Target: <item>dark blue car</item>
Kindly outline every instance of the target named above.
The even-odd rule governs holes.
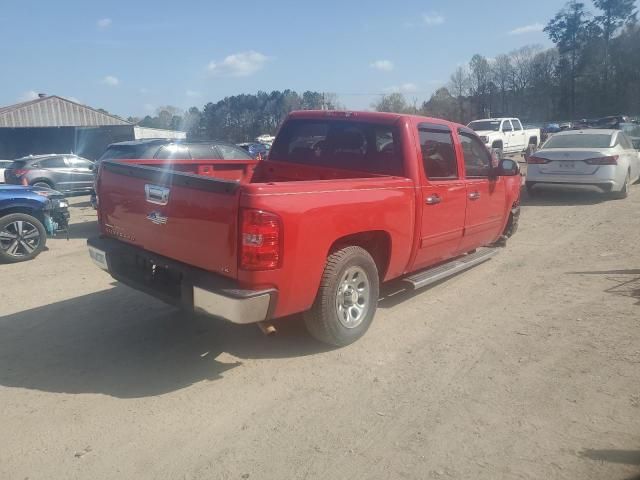
[[[0,262],[11,263],[33,259],[45,248],[47,237],[67,229],[69,216],[67,199],[59,192],[43,187],[29,187],[13,185],[0,185]]]
[[[260,143],[241,143],[236,145],[247,151],[252,158],[256,159],[260,158],[261,159],[265,159],[270,149],[265,145]]]

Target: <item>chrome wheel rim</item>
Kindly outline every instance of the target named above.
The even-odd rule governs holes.
[[[29,255],[37,249],[40,244],[41,239],[39,229],[29,221],[21,220],[17,220],[4,226],[0,232],[0,249],[9,255],[16,257],[21,257]]]
[[[362,323],[368,312],[370,304],[370,283],[366,273],[363,269],[357,266],[353,266],[348,268],[343,274],[337,290],[335,305],[337,315],[340,322],[344,327],[350,329],[355,328]]]

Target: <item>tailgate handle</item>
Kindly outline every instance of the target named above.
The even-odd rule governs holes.
[[[149,184],[145,184],[145,190],[146,200],[150,203],[161,205],[167,205],[169,197],[170,189],[165,187]]]

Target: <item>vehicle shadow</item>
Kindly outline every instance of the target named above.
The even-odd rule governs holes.
[[[76,208],[81,208],[92,207],[91,204],[91,203],[88,199],[87,201],[75,203],[75,202],[71,205]]]
[[[611,463],[616,463],[630,465],[640,465],[640,450],[599,450],[587,449],[579,452],[579,456],[593,460]]]
[[[254,325],[238,326],[219,320],[188,315],[131,289],[115,284],[115,288],[4,316],[0,321],[0,385],[61,393],[98,393],[121,398],[134,398],[158,395],[180,389],[201,381],[220,380],[226,372],[239,366],[247,359],[268,359],[307,356],[331,350],[307,335],[301,322],[284,320],[277,323],[278,334],[267,338]]]
[[[624,269],[620,270],[593,271],[573,272],[567,272],[571,275],[607,275],[607,280],[615,283],[615,285],[605,290],[605,293],[609,293],[615,295],[629,297],[637,299],[636,305],[640,305],[640,269]]]
[[[80,223],[74,223],[69,226],[69,239],[86,239],[90,237],[95,236],[99,234],[99,230],[97,220],[93,220]],[[64,238],[65,236],[64,234],[59,237]]]
[[[523,188],[521,194],[521,206],[553,206],[564,205],[568,206],[589,205],[599,204],[610,200],[607,195],[601,192],[593,190],[564,188],[563,189],[555,188],[545,188],[541,187],[535,190],[534,196],[529,195],[527,191]]]

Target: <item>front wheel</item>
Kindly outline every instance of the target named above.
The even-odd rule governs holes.
[[[372,256],[362,247],[350,246],[334,252],[328,257],[315,302],[310,310],[304,316],[306,327],[311,335],[320,341],[336,346],[345,346],[355,341],[364,335],[371,324],[377,308],[379,293],[379,283],[378,270]]]
[[[46,242],[46,232],[44,227],[38,219],[32,216],[21,213],[10,214],[0,218],[0,262],[9,263],[14,263],[29,260],[35,258],[44,249]]]

